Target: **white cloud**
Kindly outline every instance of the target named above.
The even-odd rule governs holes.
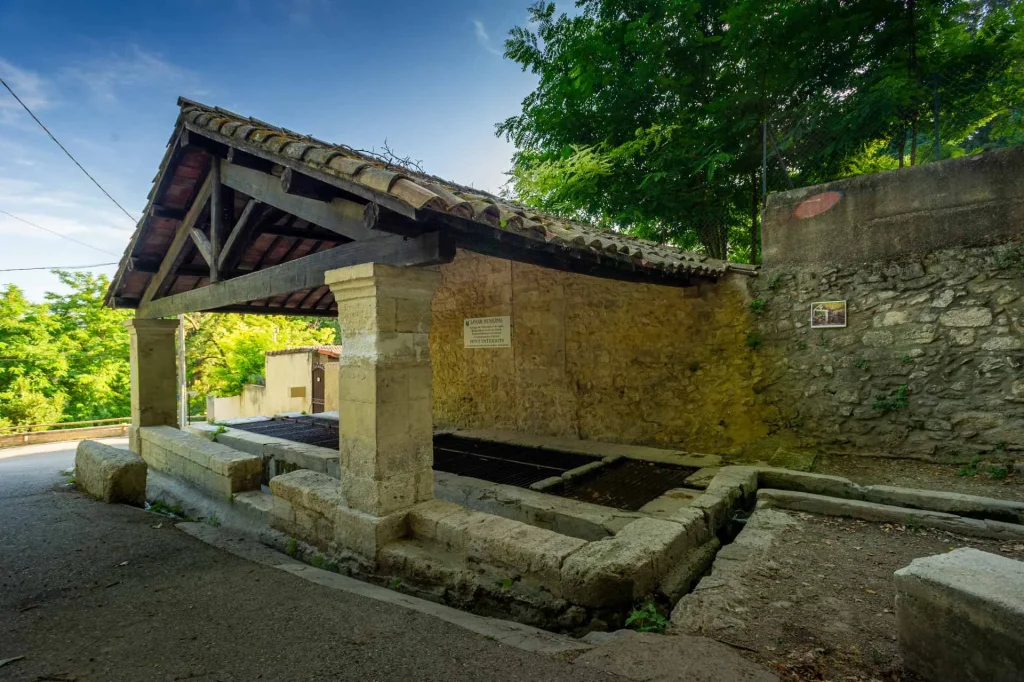
[[[171,86],[177,89],[194,89],[198,78],[188,70],[177,66],[165,60],[157,54],[146,51],[136,45],[129,45],[121,54],[112,53],[105,56],[85,61],[63,70],[62,76],[84,86],[95,101],[108,104],[117,102],[119,92],[126,89],[150,86],[164,88]]]
[[[475,19],[472,22],[474,26],[474,31],[478,42],[484,49],[493,54],[501,56],[503,54],[502,50],[495,47],[493,45],[490,37],[483,22],[479,20]]]
[[[26,106],[34,110],[46,109],[51,104],[48,92],[49,88],[43,78],[36,73],[16,66],[7,60],[0,58],[0,75],[14,91]],[[20,117],[26,116],[18,102],[4,89],[0,89],[0,124],[15,121],[21,122]]]

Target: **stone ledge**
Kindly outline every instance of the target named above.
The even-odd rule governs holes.
[[[190,433],[169,426],[139,427],[138,434],[142,458],[153,468],[177,476],[218,494],[227,495],[243,491],[259,489],[262,470],[262,461],[260,457],[239,451]]]
[[[965,680],[1007,681],[1020,679],[1020,672],[1024,667],[1024,631],[1020,628],[1024,618],[1024,563],[974,549],[958,549],[945,554],[916,559],[908,566],[895,572],[897,626],[901,651],[906,667],[925,679],[946,682]]]
[[[992,520],[966,518],[949,513],[885,505],[857,500],[852,500],[792,491],[762,489],[757,492],[758,508],[777,508],[833,516],[842,516],[875,522],[904,524],[910,522],[963,535],[1009,541],[1024,541],[1024,526]]]
[[[479,511],[500,516],[565,535],[589,541],[598,540],[614,534],[627,524],[643,515],[639,513],[620,510],[555,496],[535,491],[442,472],[434,472],[436,498]]]
[[[672,450],[643,446],[544,436],[511,431],[442,429],[436,433],[447,433],[461,437],[570,453],[587,455],[597,458],[620,457],[699,468],[717,466],[721,465],[721,457],[714,455],[689,453],[678,450]]]
[[[950,492],[903,488],[883,485],[861,486],[845,478],[779,469],[761,468],[757,470],[759,487],[793,491],[923,510],[928,510],[1015,523],[1024,523],[1024,502],[1018,502]]]
[[[78,488],[89,495],[107,503],[120,502],[137,506],[144,506],[147,474],[147,463],[137,455],[129,451],[99,443],[91,440],[81,441],[76,449],[75,464],[75,482]]]

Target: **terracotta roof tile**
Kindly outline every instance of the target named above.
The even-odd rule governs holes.
[[[579,222],[537,212],[481,191],[381,161],[343,145],[333,145],[221,109],[182,99],[180,103],[184,121],[207,131],[258,146],[265,152],[356,183],[376,194],[385,195],[415,210],[437,211],[466,218],[543,242],[552,242],[581,251],[589,251],[632,262],[635,266],[670,273],[717,277],[731,270],[750,273],[750,268],[734,267],[728,263],[665,245],[660,245]]]

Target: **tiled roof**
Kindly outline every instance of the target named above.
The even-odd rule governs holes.
[[[266,351],[265,356],[275,356],[302,353],[315,352],[332,357],[340,357],[342,345],[322,345],[320,346],[304,346],[296,347],[274,351]]]
[[[331,144],[225,110],[182,99],[179,103],[186,128],[233,145],[241,144],[260,151],[265,155],[345,181],[368,200],[389,200],[388,208],[407,208],[422,215],[439,212],[457,216],[514,233],[540,243],[560,245],[582,254],[590,253],[627,262],[630,267],[668,274],[720,277],[730,270],[750,272],[750,267],[739,266],[697,254],[535,211],[487,193],[387,163],[343,145]]]

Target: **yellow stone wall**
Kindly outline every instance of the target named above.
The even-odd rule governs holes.
[[[753,390],[762,377],[759,354],[748,349],[746,341],[750,325],[745,275],[733,275],[716,284],[682,288],[630,283],[567,273],[460,251],[453,262],[441,267],[441,284],[433,300],[430,345],[433,368],[434,416],[436,427],[491,428],[625,443],[684,446],[690,449],[723,449],[742,446],[766,435],[771,411]],[[512,317],[512,348],[503,349],[465,349],[463,342],[463,319],[503,315]]]

